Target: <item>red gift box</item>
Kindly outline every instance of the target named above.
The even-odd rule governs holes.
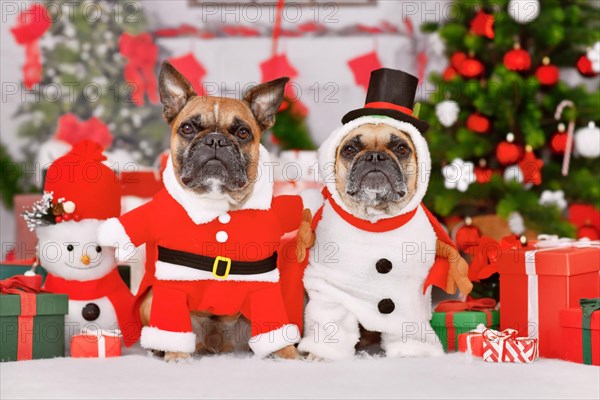
[[[460,352],[464,352],[480,358],[483,356],[483,339],[482,334],[487,328],[482,324],[475,330],[469,332],[458,334],[458,349]]]
[[[510,247],[506,246],[502,248],[498,262],[500,277],[500,301],[502,305],[501,322],[501,329],[513,328],[517,330],[519,335],[539,338],[539,356],[550,358],[561,358],[563,345],[561,339],[559,319],[559,310],[563,308],[578,307],[580,298],[600,297],[600,249],[597,243],[586,241],[572,241],[551,237],[547,237],[536,243],[523,246],[515,242]]]
[[[97,330],[99,331],[82,332],[84,333],[72,336],[70,345],[71,351],[71,357],[80,358],[90,357],[95,358],[103,358],[120,356],[122,352],[121,344],[122,342],[122,337],[119,331],[115,331]]]
[[[579,363],[583,363],[582,322],[582,308],[569,308],[560,310],[559,317],[563,349],[563,353],[561,359]],[[591,314],[591,351],[592,365],[600,366],[600,310]]]
[[[517,363],[532,363],[538,356],[538,340],[533,338],[526,338],[518,337],[516,330],[507,329],[502,332],[487,329],[481,334],[482,340],[482,357],[484,361],[489,362],[502,363],[506,362]]]

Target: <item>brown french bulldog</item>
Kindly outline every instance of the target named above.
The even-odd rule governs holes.
[[[275,116],[283,100],[285,86],[290,78],[281,78],[252,87],[241,99],[197,96],[188,80],[169,63],[165,61],[160,72],[159,81],[160,98],[164,108],[164,117],[171,127],[170,149],[176,180],[181,187],[202,196],[227,201],[229,212],[242,208],[252,194],[258,174],[260,141],[263,131],[272,127],[275,122]],[[192,312],[191,317],[196,335],[196,351],[213,353],[228,352],[239,347],[230,333],[237,323],[240,315],[218,316],[205,312]],[[143,324],[148,327],[152,306],[151,290],[141,302],[140,313]],[[272,354],[277,357],[290,359],[299,357],[294,345],[289,345]],[[166,361],[189,358],[190,353],[174,352],[163,352]],[[306,244],[299,244],[303,251]]]

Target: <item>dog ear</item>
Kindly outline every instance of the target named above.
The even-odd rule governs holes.
[[[166,61],[162,64],[159,76],[159,86],[160,100],[164,107],[163,114],[169,124],[180,112],[190,98],[196,95],[190,82],[176,69],[168,62]]]
[[[290,78],[284,77],[269,82],[263,83],[253,87],[245,94],[244,99],[249,105],[254,116],[263,129],[269,129],[275,124],[275,117],[284,98],[285,85],[289,82]]]

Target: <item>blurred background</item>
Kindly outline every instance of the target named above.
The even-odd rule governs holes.
[[[420,117],[432,125],[426,134],[435,163],[426,204],[444,223],[465,253],[482,268],[491,261],[479,247],[482,237],[498,240],[509,235],[531,239],[540,233],[598,239],[600,230],[600,161],[600,91],[600,15],[597,0],[391,1],[386,0],[220,1],[189,0],[119,1],[1,1],[1,153],[2,173],[1,237],[3,261],[28,260],[35,256],[35,239],[20,219],[21,210],[41,196],[44,168],[82,139],[92,139],[106,147],[107,163],[124,174],[136,177],[123,182],[123,212],[145,202],[160,186],[160,169],[168,149],[169,130],[161,115],[156,80],[161,61],[170,60],[192,83],[198,94],[239,97],[252,85],[285,75],[292,78],[276,126],[262,139],[275,160],[282,162],[276,170],[276,192],[286,194],[319,187],[314,149],[339,125],[343,114],[364,104],[370,71],[382,67],[401,69],[419,77]],[[497,281],[485,273],[472,277],[486,283],[479,288],[487,295],[497,290]]]

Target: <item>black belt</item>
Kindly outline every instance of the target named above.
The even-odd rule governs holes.
[[[220,279],[225,279],[230,275],[252,275],[266,273],[277,269],[277,252],[274,252],[270,257],[256,261],[236,261],[224,256],[219,256],[215,258],[166,248],[158,246],[158,260],[164,262],[175,264],[195,269],[210,272],[216,277]]]

